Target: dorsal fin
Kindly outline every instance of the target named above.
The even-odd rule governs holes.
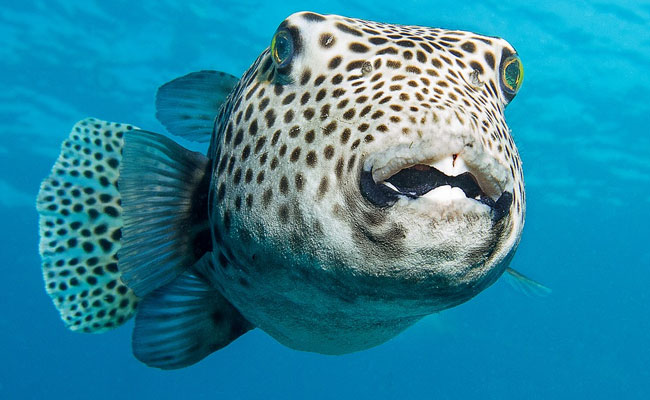
[[[219,109],[229,94],[238,82],[237,78],[227,73],[209,70],[205,70],[191,73],[175,79],[165,84],[159,88],[156,97],[156,117],[167,129],[172,134],[190,140],[201,142],[207,142],[211,137],[214,121]]]

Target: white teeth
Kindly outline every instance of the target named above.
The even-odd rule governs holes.
[[[458,156],[452,156],[450,155],[430,165],[448,176],[457,176],[461,174],[469,171],[469,169],[462,158]]]
[[[437,187],[437,188],[429,192],[422,196],[427,199],[437,201],[450,202],[456,200],[461,200],[466,199],[465,194],[462,189],[456,187],[452,187],[448,185]]]
[[[383,184],[388,187],[392,190],[396,192],[399,192],[399,190],[391,183],[387,181],[384,181]]]

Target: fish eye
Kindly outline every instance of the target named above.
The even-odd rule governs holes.
[[[523,81],[524,74],[523,65],[519,57],[515,55],[511,55],[504,60],[501,65],[501,71],[500,76],[501,84],[509,100],[511,100],[518,91]]]
[[[270,49],[273,61],[279,69],[280,68],[286,67],[291,61],[294,54],[294,46],[292,36],[289,30],[285,28],[282,28],[276,32],[272,40]]]

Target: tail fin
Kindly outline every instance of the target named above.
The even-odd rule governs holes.
[[[88,118],[77,123],[62,146],[60,154],[49,176],[42,182],[37,199],[40,228],[40,251],[44,278],[47,290],[65,323],[71,330],[87,332],[102,332],[120,325],[134,314],[138,301],[136,294],[121,282],[117,261],[117,253],[120,248],[122,221],[122,210],[119,193],[116,186],[118,180],[125,132],[133,130],[133,126]]]

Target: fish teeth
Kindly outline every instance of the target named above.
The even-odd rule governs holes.
[[[457,176],[463,173],[470,171],[462,158],[456,155],[451,156],[451,155],[437,161],[429,165],[434,168],[442,172],[448,176]]]

